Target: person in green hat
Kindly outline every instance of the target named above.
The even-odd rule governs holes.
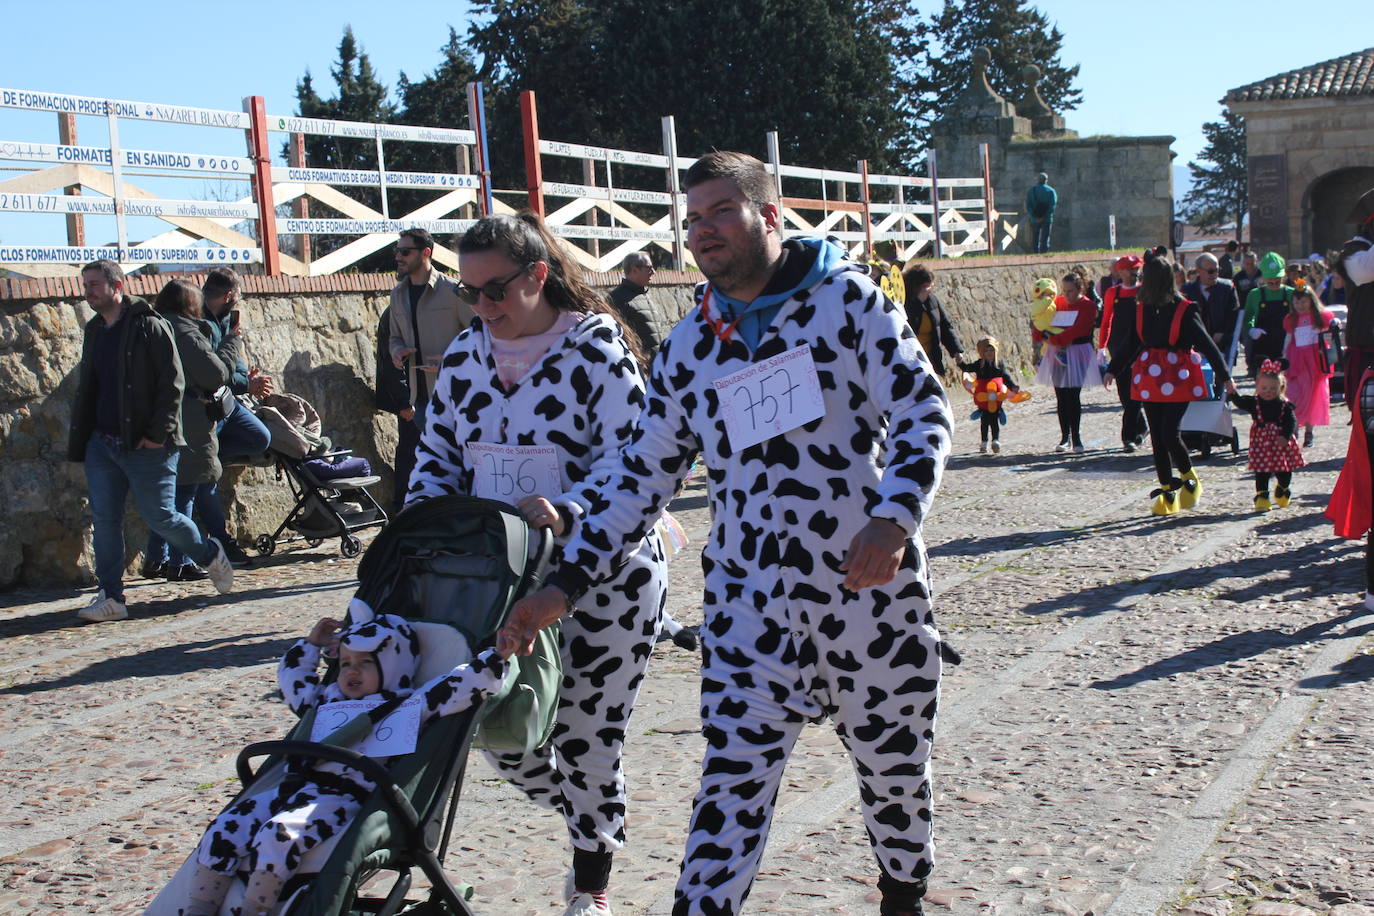
[[[1254,369],[1266,359],[1277,360],[1281,358],[1285,337],[1283,322],[1290,310],[1294,289],[1284,283],[1285,261],[1280,254],[1270,251],[1260,259],[1261,284],[1249,292],[1246,300],[1243,329],[1253,344],[1247,355],[1248,376],[1254,377]]]

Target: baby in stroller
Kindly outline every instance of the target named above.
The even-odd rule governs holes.
[[[356,598],[349,612],[356,623],[345,628],[339,620],[323,618],[285,653],[278,667],[278,681],[286,701],[299,716],[314,707],[319,720],[327,703],[384,700],[400,722],[414,721],[417,727],[432,718],[461,713],[502,688],[513,646],[502,643],[417,688],[413,682],[420,650],[415,631],[405,619],[391,614],[377,614]],[[199,844],[196,855],[198,866],[183,916],[211,916],[219,912],[234,875],[245,866],[250,873],[241,916],[266,916],[274,911],[283,886],[299,864],[304,853],[347,827],[376,785],[361,773],[337,763],[288,759],[286,778],[276,787],[240,798],[214,821]],[[318,671],[321,659],[336,653],[339,664],[337,680],[325,686]],[[397,720],[381,717],[388,725]]]

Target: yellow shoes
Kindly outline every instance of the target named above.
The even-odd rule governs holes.
[[[1276,487],[1274,493],[1274,504],[1279,508],[1286,508],[1289,506],[1291,497],[1291,489],[1280,487]]]
[[[1190,509],[1195,505],[1203,490],[1195,468],[1182,475],[1181,487],[1178,494],[1178,501],[1181,509]]]
[[[1177,514],[1179,505],[1178,492],[1175,487],[1164,487],[1151,492],[1154,497],[1151,508],[1152,514],[1162,516]]]
[[[1254,500],[1254,507],[1256,511],[1263,512],[1268,512],[1271,508],[1271,504],[1269,499],[1268,490],[1256,492]]]

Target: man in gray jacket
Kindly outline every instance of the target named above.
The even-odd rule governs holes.
[[[434,241],[426,229],[412,228],[401,233],[395,253],[399,283],[391,293],[389,350],[395,368],[405,371],[409,405],[399,412],[401,423],[395,462],[395,508],[400,507],[415,460],[415,452],[423,428],[425,411],[441,359],[449,344],[472,320],[472,310],[458,298],[455,282],[432,266]]]
[[[233,570],[221,545],[202,534],[193,521],[173,508],[179,446],[185,445],[181,424],[183,374],[172,331],[145,300],[123,293],[124,275],[117,263],[100,259],[81,271],[87,302],[97,314],[86,325],[68,448],[68,460],[84,463],[94,524],[93,539],[99,593],[78,616],[93,623],[128,618],[122,581],[126,565],[123,523],[125,499],[130,494],[149,527],[184,555],[206,569],[216,590],[222,594],[232,589]]]

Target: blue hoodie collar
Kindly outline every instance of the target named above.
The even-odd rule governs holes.
[[[772,323],[782,305],[799,291],[811,288],[832,272],[847,256],[843,248],[825,239],[800,237],[787,240],[784,244],[788,262],[798,258],[797,263],[812,261],[799,280],[790,282],[782,276],[794,277],[796,269],[785,263],[764,288],[763,292],[749,303],[725,295],[713,286],[708,287],[712,306],[726,326],[735,323],[735,329],[751,351],[757,347],[763,333]]]

